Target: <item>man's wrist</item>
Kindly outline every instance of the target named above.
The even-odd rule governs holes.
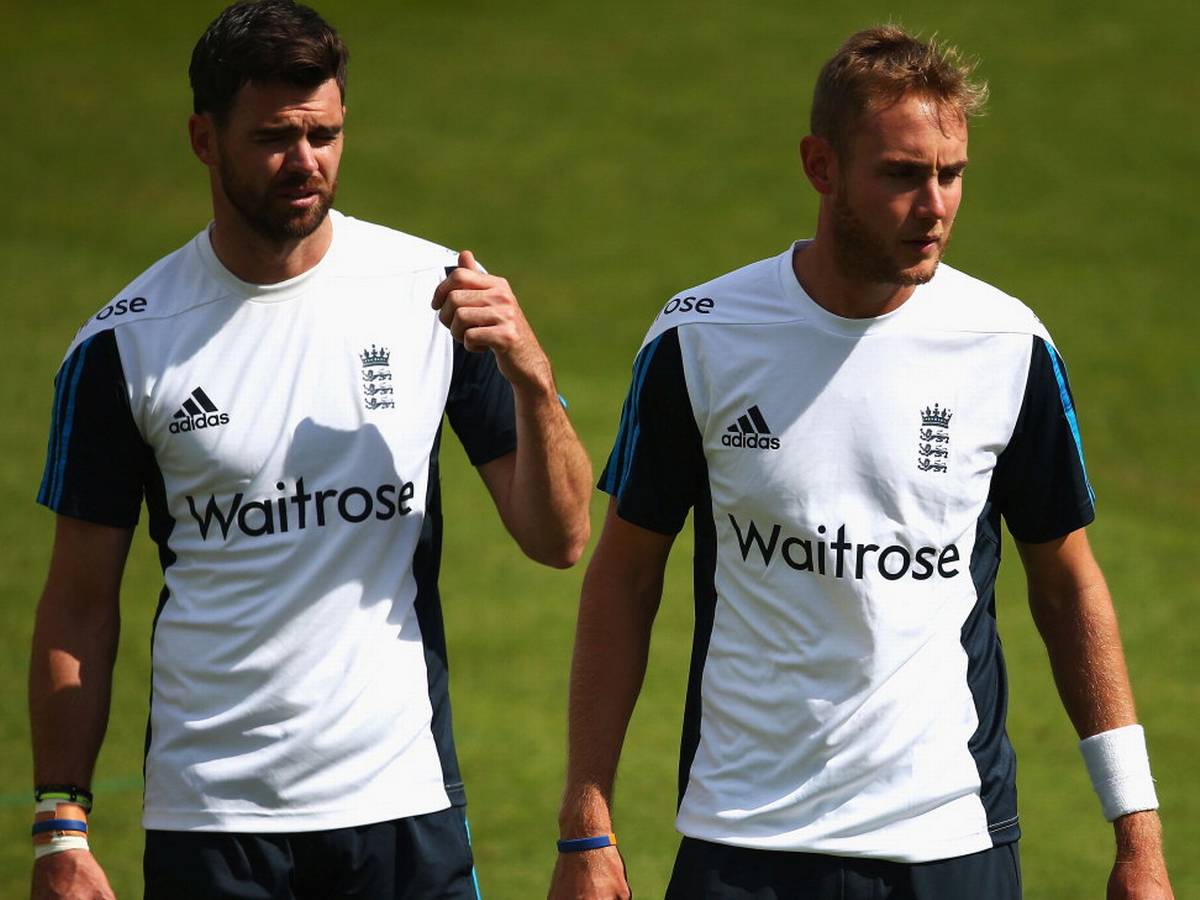
[[[1149,810],[1129,813],[1113,820],[1113,824],[1118,860],[1146,855],[1162,853],[1162,833],[1160,820],[1156,811]]]
[[[613,830],[611,818],[606,815],[577,815],[565,817],[560,816],[559,823],[559,840],[569,840],[607,834],[611,834]]]
[[[543,369],[523,376],[510,381],[518,401],[534,404],[548,404],[561,405],[561,397],[558,391],[548,360]]]
[[[558,815],[559,839],[573,839],[613,833],[613,826],[609,803],[602,792],[593,787],[576,792],[570,792],[569,799],[565,800]]]

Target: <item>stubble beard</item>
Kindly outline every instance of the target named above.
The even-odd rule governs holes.
[[[913,286],[926,283],[933,278],[948,240],[948,234],[929,268],[904,268],[889,252],[884,243],[851,208],[843,186],[839,185],[834,197],[833,208],[833,242],[835,262],[841,275],[847,278],[871,283]]]
[[[226,157],[222,157],[218,165],[222,188],[230,203],[250,228],[272,243],[283,244],[304,239],[316,231],[324,221],[335,199],[337,183],[328,184],[319,175],[308,178],[291,178],[272,184],[264,191],[258,191],[243,182],[228,162]],[[288,190],[296,188],[306,188],[318,194],[317,202],[308,209],[294,210],[278,205],[282,202],[272,194],[276,189]]]

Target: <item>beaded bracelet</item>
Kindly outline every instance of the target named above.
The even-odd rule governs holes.
[[[46,784],[35,787],[34,796],[35,802],[46,800],[59,800],[79,805],[87,812],[91,812],[93,801],[93,794],[88,790],[78,786],[69,784]]]

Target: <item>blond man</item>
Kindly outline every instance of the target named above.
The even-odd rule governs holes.
[[[1002,519],[1016,540],[1028,578],[1031,607],[1119,848],[1110,897],[1170,898],[1144,740],[1137,722],[1111,600],[1084,533],[1095,511],[1064,363],[1045,328],[1023,303],[941,262],[962,196],[969,122],[987,95],[953,50],[885,26],[853,35],[824,67],[816,84],[811,133],[800,145],[804,172],[821,198],[816,233],[776,255],[679,293],[663,306],[638,355],[618,435],[599,486],[613,498],[583,589],[571,685],[570,751],[552,898],[621,898],[631,896],[613,834],[612,787],[623,736],[640,687],[667,554],[689,511],[694,511],[696,629],[681,748],[677,827],[683,836],[668,892],[669,898],[879,898],[1013,900],[1021,896],[1014,753],[1005,731],[1007,694],[994,597]]]

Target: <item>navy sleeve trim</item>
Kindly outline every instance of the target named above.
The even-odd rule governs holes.
[[[515,404],[512,387],[499,370],[491,351],[471,352],[455,341],[453,371],[446,409],[448,417],[472,464],[478,466],[502,457],[515,450],[517,442]]]
[[[125,379],[113,330],[106,330],[93,335],[79,345],[65,361],[55,380],[55,395],[45,469],[37,497],[39,503],[60,514],[114,527],[133,527],[138,521],[144,489],[146,465],[152,456],[133,420]]]
[[[646,345],[635,360],[630,389],[622,410],[618,433],[598,487],[617,498],[617,514],[627,522],[664,534],[677,534],[706,485],[707,471],[701,437],[687,392],[677,329],[670,329]]]
[[[64,364],[55,380],[55,392],[46,465],[37,501],[55,510],[61,504],[80,378],[84,369],[88,351],[96,336],[94,335],[83,342]]]
[[[635,361],[630,389],[623,407],[617,436],[607,464],[599,485],[600,489],[612,495],[620,495],[628,477],[633,454],[640,432],[640,402],[645,380],[656,351],[665,335],[661,335],[641,350]]]
[[[1080,468],[1088,494],[1089,502],[1094,505],[1095,501],[1095,494],[1087,474],[1086,464],[1076,410],[1065,373],[1065,364],[1055,348],[1047,341],[1042,338],[1042,343],[1050,359],[1059,391],[1059,395],[1064,415],[1069,425],[1077,454]]]
[[[1087,474],[1077,413],[1062,359],[1050,343],[1039,337],[1033,337],[1025,394],[1009,444],[999,456],[992,479],[991,498],[1002,513],[1013,536],[1024,542],[1037,543],[1053,540],[1088,524],[1094,519],[1095,496]]]

